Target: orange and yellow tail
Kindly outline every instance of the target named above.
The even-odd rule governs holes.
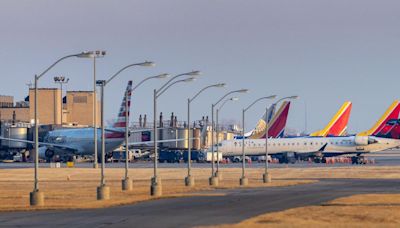
[[[321,137],[332,136],[342,136],[346,134],[347,126],[349,120],[352,107],[352,103],[348,101],[346,101],[341,107],[337,113],[334,116],[326,127],[322,130],[317,131],[310,134],[310,136],[317,136]]]

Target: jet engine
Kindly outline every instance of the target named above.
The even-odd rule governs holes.
[[[354,141],[357,146],[366,146],[370,144],[377,143],[377,141],[375,139],[371,138],[368,136],[355,136]]]

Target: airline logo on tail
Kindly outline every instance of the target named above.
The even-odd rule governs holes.
[[[387,138],[400,139],[400,119],[392,119],[388,121],[382,129],[376,136],[381,137]]]
[[[317,136],[321,137],[332,136],[342,136],[346,134],[347,126],[349,120],[352,107],[352,103],[348,101],[346,101],[341,107],[339,110],[330,121],[326,127],[322,130],[311,133],[310,136]]]
[[[387,124],[390,123],[390,120],[395,120],[399,119],[400,109],[400,102],[396,99],[381,117],[374,125],[372,128],[366,131],[362,132],[357,135],[362,136],[371,136],[369,135],[375,136],[382,135],[386,135],[390,133],[390,130],[386,129],[388,128]]]
[[[269,115],[269,116],[273,116],[272,117],[269,122],[268,135],[269,138],[276,138],[283,137],[286,124],[290,107],[290,101],[284,101],[279,110],[274,114],[270,114],[274,112],[275,106],[273,106],[267,111],[269,111]],[[267,125],[265,120],[266,118],[265,116],[263,119],[259,121],[256,128],[253,132],[253,134],[248,138],[254,139],[266,138],[266,131]]]
[[[122,101],[118,115],[117,121],[113,124],[113,128],[125,128],[126,124],[126,112],[128,112],[128,117],[130,113],[129,113],[131,102],[132,85],[132,81],[129,81]],[[128,110],[126,110],[126,102],[128,102],[127,105]]]

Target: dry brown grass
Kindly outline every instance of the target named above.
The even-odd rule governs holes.
[[[220,228],[234,227],[232,228],[253,227],[364,227],[400,227],[400,194],[367,194],[365,195],[357,195],[349,197],[340,198],[327,203],[322,206],[311,206],[286,210],[281,212],[267,214],[252,218],[235,225],[227,225],[217,226]]]
[[[294,168],[272,169],[272,173],[274,177],[284,179],[311,179],[318,178],[316,179],[337,178],[358,178],[381,179],[395,179],[400,178],[400,169],[396,166],[359,166],[337,167],[330,167],[330,165],[326,165],[326,167],[308,168]]]
[[[154,199],[149,196],[150,188],[150,179],[153,173],[153,169],[130,169],[130,178],[134,180],[133,191],[129,192],[121,192],[121,180],[124,175],[124,169],[106,169],[106,180],[111,189],[111,200],[107,201],[96,201],[96,188],[99,184],[100,178],[100,169],[97,170],[89,168],[84,169],[80,168],[71,168],[53,169],[47,168],[39,170],[40,186],[40,190],[45,193],[45,202],[46,206],[40,209],[60,209],[93,208],[112,206],[127,204]],[[2,169],[0,172],[0,211],[9,211],[32,210],[38,209],[29,207],[29,193],[33,187],[33,169]],[[193,169],[193,174],[196,179],[196,187],[191,189],[184,186],[185,169],[164,169],[160,169],[163,186],[163,197],[177,197],[204,194],[208,195],[213,194],[212,189],[208,184],[210,169]],[[308,180],[274,180],[273,183],[267,184],[262,183],[261,179],[262,173],[262,169],[249,169],[247,175],[251,181],[249,187],[260,187],[283,186],[310,183],[314,181]],[[232,169],[223,169],[223,175],[224,179],[220,184],[220,189],[235,188],[239,188],[239,178],[241,174],[241,170],[237,168]]]

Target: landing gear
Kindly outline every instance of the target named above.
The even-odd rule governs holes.
[[[286,152],[288,153],[284,153],[280,156],[277,156],[277,157],[279,161],[279,163],[283,163],[290,164],[288,163],[295,164],[296,160],[296,154],[292,152]]]
[[[316,163],[326,163],[326,161],[325,157],[321,156],[317,156],[313,158],[313,161]]]
[[[45,152],[46,163],[47,162],[52,162],[55,154],[54,151],[47,149]]]
[[[352,164],[367,164],[367,161],[364,156],[357,155],[357,156],[352,157]]]

